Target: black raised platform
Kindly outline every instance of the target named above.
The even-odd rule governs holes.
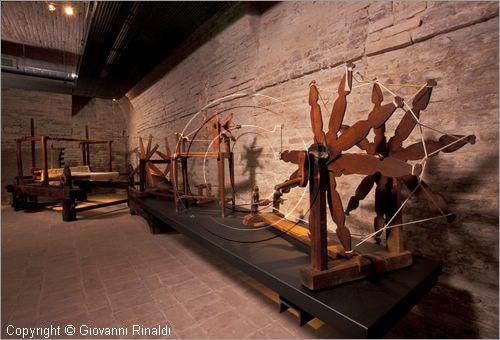
[[[301,285],[299,269],[309,263],[308,249],[297,241],[286,236],[271,228],[250,230],[241,223],[244,213],[236,213],[223,219],[217,206],[192,207],[181,213],[175,213],[173,202],[150,198],[131,198],[131,208],[139,208],[175,229],[196,240],[276,292],[282,297],[312,315],[353,337],[360,338],[380,338],[424,296],[436,282],[441,270],[440,263],[414,256],[414,263],[411,267],[384,274],[371,278],[316,292],[311,291]]]

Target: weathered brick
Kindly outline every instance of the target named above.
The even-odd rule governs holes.
[[[422,22],[421,17],[417,16],[400,22],[392,26],[386,28],[381,31],[381,34],[382,38],[389,37],[404,31],[409,31],[420,26]]]
[[[423,1],[403,1],[399,2],[393,2],[393,11],[395,19],[395,23],[412,17],[417,14],[423,12],[427,7],[427,2]]]
[[[392,14],[387,14],[387,15],[374,21],[371,21],[368,26],[368,33],[371,33],[393,25],[394,21],[394,16],[393,18]]]
[[[393,36],[387,37],[374,42],[369,42],[367,43],[365,51],[368,56],[375,54],[384,52],[407,46],[411,44],[411,36],[409,32],[405,31],[397,34]]]
[[[493,17],[498,16],[498,2],[490,1],[485,2],[438,2],[423,13],[422,18],[423,24],[411,34],[414,41],[419,41],[443,32],[445,32],[469,25],[470,23],[482,21]]]

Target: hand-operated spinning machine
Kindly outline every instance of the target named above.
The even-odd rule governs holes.
[[[422,134],[422,141],[404,148],[403,143],[417,125],[424,126],[419,120],[421,111],[426,109],[436,82],[430,79],[415,95],[410,106],[384,86],[377,80],[373,81],[372,99],[373,108],[366,119],[358,121],[352,126],[342,125],[347,105],[347,96],[351,94],[354,64],[349,62],[338,88],[338,96],[334,103],[326,133],[324,133],[321,109],[318,103],[319,93],[315,81],[311,82],[309,92],[310,116],[314,142],[307,151],[297,150],[281,152],[281,160],[298,165],[288,180],[275,186],[276,191],[273,197],[273,213],[258,213],[256,207],[268,203],[258,199],[258,188],[253,194],[253,204],[251,214],[246,218],[246,222],[254,225],[271,224],[281,230],[289,231],[302,228],[284,218],[279,212],[280,196],[295,187],[306,187],[309,183],[309,231],[290,233],[311,247],[311,265],[301,270],[303,284],[313,290],[319,289],[366,277],[370,275],[406,267],[412,264],[412,254],[404,249],[401,230],[403,224],[401,211],[409,197],[402,203],[401,188],[404,184],[416,196],[426,198],[450,223],[454,218],[442,197],[432,191],[421,179],[420,175],[425,167],[425,160],[441,152],[453,152],[466,144],[475,142],[475,136],[444,135],[437,141],[425,141]],[[375,232],[364,238],[355,248],[374,236],[380,245],[382,232],[386,230],[386,246],[377,251],[354,250],[350,232],[345,223],[345,216],[357,207],[360,200],[364,198],[376,183],[375,202],[376,216],[374,222]],[[345,211],[339,194],[336,189],[336,178],[348,174],[360,174],[365,176],[348,205]],[[388,143],[385,136],[385,123],[399,107],[406,112]],[[340,244],[328,244],[326,213],[326,203],[337,227],[336,234]],[[393,101],[383,105],[382,86],[394,96]],[[356,145],[367,153],[361,154],[347,152]],[[371,144],[366,138],[371,128],[376,136]],[[407,161],[421,161],[412,164]]]

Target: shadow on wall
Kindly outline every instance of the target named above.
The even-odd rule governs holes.
[[[244,167],[242,173],[243,176],[249,175],[246,179],[242,181],[236,182],[236,192],[247,191],[250,198],[250,193],[253,188],[256,184],[256,172],[257,168],[263,168],[262,164],[259,162],[259,158],[263,151],[263,147],[256,147],[257,139],[255,135],[252,142],[250,145],[245,144],[243,147],[243,151],[241,155],[241,158],[244,163]],[[246,134],[243,134],[238,137],[238,139],[244,136]]]
[[[434,189],[444,197],[451,209],[457,215],[457,219],[451,224],[442,223],[426,223],[426,228],[408,229],[409,238],[407,244],[409,248],[417,254],[443,261],[444,273],[464,275],[471,280],[483,282],[487,284],[498,284],[498,204],[492,204],[487,196],[476,200],[463,201],[456,198],[465,193],[481,193],[485,188],[491,185],[482,175],[486,169],[490,169],[494,172],[498,165],[498,157],[485,157],[477,167],[462,173],[461,177],[443,178],[445,174],[442,168],[439,168],[435,162],[428,162],[428,171],[436,177]],[[424,248],[420,246],[424,241],[428,246]],[[412,215],[417,216],[418,210],[410,209],[416,212]],[[448,186],[453,187],[453,191],[447,190]],[[483,265],[477,266],[478,259]],[[477,226],[482,226],[480,231]],[[452,204],[457,200],[458,204]]]
[[[465,202],[459,199],[461,193],[479,193],[491,190],[491,179],[485,176],[498,177],[498,156],[486,157],[475,167],[456,176],[446,177],[446,172],[435,162],[428,162],[428,172],[433,174],[433,189],[444,197],[457,217],[453,223],[447,224],[440,221],[435,223],[427,223],[419,228],[407,228],[407,248],[418,255],[442,261],[444,274],[465,278],[467,282],[463,289],[451,286],[443,278],[419,304],[393,330],[389,336],[419,338],[498,338],[498,332],[498,201],[492,202],[495,198],[485,197]],[[417,206],[408,209],[409,221],[427,208],[427,202],[415,202]],[[497,315],[497,320],[482,317],[493,313]],[[439,319],[433,319],[431,315],[439,315]],[[485,329],[494,333],[483,334]]]

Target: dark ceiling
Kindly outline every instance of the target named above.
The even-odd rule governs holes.
[[[127,91],[173,51],[191,34],[219,11],[232,6],[232,2],[198,2],[194,1],[176,2],[93,2],[92,14],[85,46],[78,71],[78,78],[75,85],[74,94],[81,96],[109,98],[118,98],[124,95]]]
[[[32,84],[24,85],[30,87],[37,85],[40,90],[46,91],[42,78],[50,82],[50,89],[54,88],[53,83],[62,82],[66,94],[70,88],[74,101],[83,105],[92,97],[109,98],[119,98],[126,94],[134,97],[149,87],[201,45],[244,14],[260,15],[276,3],[265,1],[232,2],[216,1],[104,1],[76,2],[72,4],[77,10],[77,16],[67,17],[58,12],[49,12],[46,2],[2,2],[2,72],[9,75],[12,83],[19,87],[33,79]],[[19,13],[24,13],[25,22],[19,21]],[[16,79],[14,73],[21,75]]]

